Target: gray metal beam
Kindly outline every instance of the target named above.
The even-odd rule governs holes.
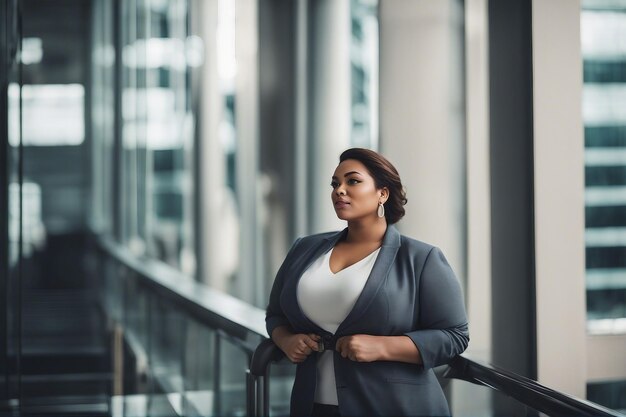
[[[532,68],[532,27],[531,0],[491,0],[488,7],[489,45],[490,131],[492,242],[492,327],[493,337],[492,356],[494,365],[533,379],[537,377],[536,345],[534,232],[533,95]]]

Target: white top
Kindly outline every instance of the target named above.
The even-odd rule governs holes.
[[[379,253],[379,248],[358,262],[343,269],[335,274],[331,271],[329,262],[332,250],[321,256],[304,272],[298,284],[297,293],[297,299],[304,314],[312,321],[324,330],[334,334],[339,326],[345,319],[354,306],[364,287]],[[315,403],[338,405],[334,369],[333,351],[328,350],[318,356],[317,367],[317,388],[315,394]]]

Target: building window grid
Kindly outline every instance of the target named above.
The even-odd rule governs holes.
[[[584,80],[583,95],[583,120],[585,128],[585,219],[587,303],[588,330],[591,334],[604,333],[626,333],[626,45],[623,41],[626,30],[626,2],[621,5],[616,1],[612,7],[607,7],[606,2],[584,1],[581,16],[581,32]]]

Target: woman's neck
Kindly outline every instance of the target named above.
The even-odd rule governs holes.
[[[345,242],[348,243],[364,244],[371,243],[381,243],[384,237],[387,227],[386,219],[382,218],[383,219],[376,218],[376,220],[370,221],[358,221],[348,222],[348,230]]]

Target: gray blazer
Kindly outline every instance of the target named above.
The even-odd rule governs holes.
[[[466,349],[469,339],[468,326],[460,284],[439,248],[401,235],[394,226],[388,225],[383,244],[366,284],[354,307],[332,336],[305,316],[297,302],[296,289],[303,272],[321,255],[328,252],[348,231],[318,234],[298,239],[291,248],[276,276],[266,313],[267,330],[270,335],[277,326],[288,325],[294,333],[315,333],[332,340],[342,336],[356,334],[383,335],[405,335],[411,338],[421,353],[423,365],[386,361],[364,363],[351,361],[334,352],[334,364],[339,408],[342,416],[411,416],[426,415],[431,416],[450,415],[446,400],[431,368],[447,363]],[[296,416],[309,416],[312,410],[316,385],[316,365],[317,353],[313,352],[304,362],[298,364],[291,399],[291,415]]]

